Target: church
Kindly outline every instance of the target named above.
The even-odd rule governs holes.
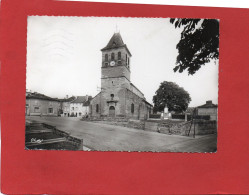
[[[127,46],[123,41],[121,36],[119,32],[114,33],[107,45],[101,50],[102,54],[101,77],[101,90],[91,101],[90,109],[90,113],[91,117],[98,118],[121,118],[132,119],[145,120],[148,118],[153,106],[149,103],[146,100],[143,93],[133,84],[132,85],[130,76],[131,72],[130,69],[131,63],[131,54]]]

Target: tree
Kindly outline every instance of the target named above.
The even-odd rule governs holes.
[[[173,111],[180,112],[185,111],[188,107],[188,105],[191,100],[191,98],[188,92],[183,89],[183,88],[178,86],[177,83],[164,81],[164,82],[161,83],[158,90],[156,91],[156,95],[153,96],[154,108],[154,112],[161,111],[163,111],[165,107],[166,106],[167,106],[169,111]]]
[[[212,60],[212,59],[217,60],[219,57],[219,21],[215,19],[170,19],[170,22],[175,25],[175,29],[176,28],[184,27],[181,33],[181,38],[179,42],[176,47],[179,53],[176,60],[176,65],[174,69],[174,73],[178,71],[181,73],[187,69],[188,73],[192,75],[197,71],[204,65]]]

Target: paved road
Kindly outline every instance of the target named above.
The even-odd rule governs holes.
[[[135,129],[128,128],[105,124],[92,122],[81,121],[77,118],[49,117],[45,117],[29,116],[26,120],[44,122],[48,124],[55,125],[59,129],[68,132],[72,135],[78,137],[83,138],[84,145],[92,150],[105,151],[146,151],[169,152],[215,152],[216,150],[217,136],[215,135],[198,136],[197,138],[193,138],[182,136],[161,134],[156,132],[151,132]]]

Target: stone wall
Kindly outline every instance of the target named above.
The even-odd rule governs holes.
[[[149,131],[153,131],[166,134],[184,135],[188,135],[190,133],[190,135],[193,135],[194,133],[194,127],[195,129],[195,134],[198,135],[203,135],[217,133],[217,123],[216,121],[196,120],[195,123],[194,123],[191,125],[191,121],[186,122],[172,123],[170,121],[164,122],[160,121],[154,122],[145,122],[145,130]],[[190,128],[190,126],[191,127],[191,131]]]
[[[127,127],[132,128],[144,130],[145,128],[145,122],[143,121],[138,120],[134,120],[130,119],[128,122]]]
[[[100,105],[101,107],[100,103],[100,99],[101,93],[98,94],[91,100],[90,105],[90,111],[89,109],[90,113],[90,116],[94,118],[99,117],[100,117]],[[98,104],[99,110],[99,112],[96,112],[96,108]]]
[[[126,97],[125,95],[126,104],[125,102],[126,108],[126,117],[129,118],[136,119],[140,119],[140,114],[142,107],[142,99],[131,91],[127,89],[126,92]],[[132,104],[134,104],[134,113],[130,112],[132,111],[131,106],[132,108]]]
[[[104,78],[113,78],[124,77],[129,80],[130,80],[130,72],[128,68],[126,66],[123,65],[121,66],[104,67],[100,68],[102,69],[101,74],[102,72],[101,76],[102,80]]]
[[[93,98],[91,102],[90,116],[95,117],[109,117],[109,110],[110,106],[116,107],[115,108],[115,116],[116,118],[120,117],[124,117],[134,119],[139,119],[143,120],[148,118],[149,112],[149,110],[145,102],[138,96],[131,91],[125,88],[115,88],[112,90],[102,90],[102,92]],[[96,106],[98,104],[99,108],[99,112],[97,114],[96,110]],[[132,114],[132,104],[134,104],[134,111]],[[111,99],[111,93],[115,96]],[[100,114],[101,111],[101,116]]]
[[[201,120],[197,120],[195,124],[195,127],[196,135],[203,135],[208,134],[217,133],[217,121],[211,121]],[[194,129],[194,124],[193,126],[192,124],[191,133],[193,133]]]
[[[158,132],[168,134],[183,135],[187,135],[190,128],[191,122],[182,122],[180,123],[159,123],[158,126]]]

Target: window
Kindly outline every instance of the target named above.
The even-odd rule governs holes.
[[[127,64],[127,60],[128,58],[126,53],[126,55],[126,62]]]
[[[131,112],[133,115],[134,111],[134,104],[132,102],[131,107]]]
[[[74,110],[74,107],[72,107],[72,110]]]
[[[121,60],[121,52],[118,52],[118,60]]]
[[[114,53],[111,53],[111,60],[114,60],[115,56],[114,57]]]
[[[113,100],[114,96],[114,94],[111,94],[111,100]]]
[[[35,105],[38,105],[38,101],[36,99],[35,101]]]
[[[109,66],[108,65],[107,61],[105,64],[105,67]]]
[[[108,59],[108,54],[105,54],[105,60],[107,63]]]
[[[96,108],[96,113],[100,112],[99,111],[99,105],[97,103]]]
[[[39,107],[34,107],[34,112],[39,112]]]
[[[51,113],[49,114],[53,113],[53,108],[48,108],[48,113]]]
[[[128,67],[130,63],[130,58],[128,58]]]

